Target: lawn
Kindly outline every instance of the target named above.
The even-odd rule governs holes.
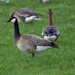
[[[75,75],[75,24],[75,0],[52,0],[52,2],[48,3],[41,3],[37,0],[10,0],[10,3],[6,4],[7,3],[3,2],[0,4],[0,75]],[[56,43],[58,46],[59,44],[60,49],[54,49],[56,48],[49,49],[44,51],[39,54],[39,56],[38,58],[36,54],[34,58],[34,60],[31,56],[31,54],[29,54],[22,52],[18,49],[14,43],[13,39],[14,29],[13,24],[11,23],[6,23],[6,19],[7,21],[9,18],[9,14],[13,11],[21,8],[29,8],[43,15],[42,17],[41,15],[42,20],[40,21],[34,21],[34,23],[30,24],[20,23],[19,21],[20,32],[23,34],[34,34],[41,37],[41,33],[43,28],[48,25],[48,9],[51,8],[53,12],[53,20],[55,25],[60,31],[60,36]]]

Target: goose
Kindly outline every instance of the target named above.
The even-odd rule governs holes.
[[[50,0],[39,0],[39,1],[44,3],[47,2],[52,1]]]
[[[22,51],[26,53],[32,53],[32,57],[34,57],[35,52],[36,53],[38,57],[39,52],[43,51],[49,48],[59,48],[56,44],[50,41],[48,41],[42,38],[32,34],[20,34],[19,28],[18,21],[16,17],[12,17],[8,19],[7,22],[12,22],[14,25],[14,41],[18,48]]]
[[[52,16],[52,10],[50,9],[48,10],[49,18],[49,25],[45,27],[44,28],[42,32],[42,37],[47,40],[54,41],[56,41],[58,38],[60,34],[60,33],[57,27],[54,26]]]
[[[19,20],[18,21],[27,23],[31,22],[31,23],[35,20],[40,20],[42,19],[38,16],[41,16],[41,14],[39,14],[36,12],[28,8],[21,8],[21,9],[14,11],[10,14],[10,17],[15,17]]]

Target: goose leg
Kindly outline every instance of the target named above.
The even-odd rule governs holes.
[[[35,51],[38,57],[39,57],[39,52],[37,50]]]
[[[32,53],[32,57],[34,57],[34,55],[36,54]]]

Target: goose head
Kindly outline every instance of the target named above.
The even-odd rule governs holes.
[[[18,20],[17,19],[16,17],[12,17],[10,18],[5,22],[10,22],[14,23]]]
[[[52,14],[52,9],[49,9],[48,12],[50,14]]]

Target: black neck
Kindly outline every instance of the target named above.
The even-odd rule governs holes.
[[[53,13],[49,12],[49,26],[55,25],[53,23],[52,14]]]
[[[14,36],[16,37],[20,35],[18,23],[17,19],[16,22],[14,24]]]

